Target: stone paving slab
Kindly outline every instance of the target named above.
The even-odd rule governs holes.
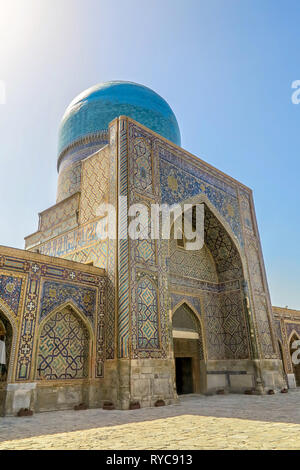
[[[207,397],[198,395],[180,397],[180,404],[157,408],[147,408],[129,411],[106,411],[99,409],[80,411],[66,411],[42,413],[26,418],[5,417],[0,419],[0,449],[61,449],[172,449],[176,450],[191,449],[300,449],[300,391],[295,391],[288,394],[276,394],[272,396],[227,395]]]
[[[218,449],[287,449],[294,450],[300,448],[300,425],[294,424],[244,420],[233,418],[220,418],[186,415],[175,417],[108,427],[48,435],[38,436],[32,438],[8,441],[0,443],[0,450],[42,449],[73,450],[79,449],[90,450],[94,449],[121,450],[132,450],[147,449],[151,450]]]

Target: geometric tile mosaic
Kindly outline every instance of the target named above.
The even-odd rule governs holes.
[[[50,380],[75,379],[87,377],[88,375],[89,335],[81,320],[74,314],[71,309],[65,309],[50,316],[42,330],[39,341],[39,345],[37,367],[37,378]]]
[[[137,290],[138,302],[138,349],[155,349],[159,348],[158,320],[157,301],[157,294],[156,289],[149,278],[144,278],[139,282]]]

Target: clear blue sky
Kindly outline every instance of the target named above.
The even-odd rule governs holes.
[[[55,203],[57,175],[56,171],[57,133],[60,120],[67,105],[81,91],[99,82],[114,79],[135,81],[151,87],[167,100],[176,114],[181,129],[182,147],[253,188],[257,214],[272,301],[276,305],[300,309],[299,188],[300,157],[299,152],[300,106],[291,103],[291,83],[300,78],[300,2],[289,0],[75,0],[0,0],[0,79],[6,82],[7,103],[0,106],[0,203],[1,217],[0,244],[24,248],[23,237],[37,230],[37,214]]]

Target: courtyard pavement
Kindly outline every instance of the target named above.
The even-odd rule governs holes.
[[[300,390],[295,390],[288,393],[262,396],[239,395],[235,394],[209,396],[193,395],[181,396],[179,404],[156,408],[147,408],[129,411],[93,409],[82,411],[59,411],[35,414],[31,417],[8,417],[0,418],[0,450],[9,449],[103,449],[114,450],[137,449],[164,450],[207,449],[300,449]]]

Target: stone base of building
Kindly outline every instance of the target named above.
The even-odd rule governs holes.
[[[262,385],[265,391],[268,391],[269,389],[278,390],[286,387],[285,375],[283,370],[282,361],[278,359],[267,359],[269,360],[254,361],[257,370],[261,376],[262,380]]]
[[[0,391],[1,415],[15,416],[21,408],[28,408],[35,412],[39,412],[71,409],[83,402],[88,408],[102,408],[104,401],[111,401],[116,409],[129,410],[131,402],[139,402],[141,407],[153,407],[158,400],[163,400],[166,405],[173,404],[178,401],[175,376],[175,362],[171,359],[138,359],[134,360],[126,359],[107,361],[105,365],[105,377],[101,379],[71,381],[67,382],[59,381],[39,381],[28,383],[18,383],[2,384]],[[219,390],[230,393],[243,393],[251,388],[256,393],[267,393],[269,389],[280,389],[286,386],[281,371],[281,364],[279,360],[265,360],[261,361],[243,360],[220,360],[216,361],[199,361],[199,372],[195,376],[193,368],[193,379],[197,381],[194,385],[193,393],[215,393]],[[292,377],[288,377],[290,389],[293,383]]]
[[[16,415],[21,408],[27,408],[33,410],[35,406],[36,400],[36,385],[38,385],[34,382],[32,383],[14,383],[2,384],[1,390],[0,392],[1,396],[0,400],[1,406],[1,415]]]
[[[4,416],[16,416],[18,412],[21,408],[28,408],[34,412],[55,411],[71,409],[83,402],[89,408],[100,408],[106,400],[112,401],[117,408],[118,400],[118,386],[117,361],[107,361],[105,365],[105,378],[101,379],[90,379],[63,381],[49,381],[45,380],[28,383],[13,383],[7,384],[3,382],[0,386],[0,415]]]
[[[252,389],[257,393],[266,393],[269,389],[278,390],[286,386],[283,377],[281,361],[277,360],[221,360],[219,361],[207,361],[206,385],[207,383],[207,393],[215,393],[219,388],[232,393],[243,393],[247,390]]]
[[[125,410],[129,408],[131,402],[139,402],[141,407],[150,407],[155,405],[156,401],[163,400],[166,405],[176,403],[178,400],[175,383],[175,378],[174,361],[170,359],[145,359],[125,360],[119,360],[119,398],[118,402],[119,408]]]
[[[39,381],[28,383],[3,384],[0,390],[1,415],[15,416],[21,408],[30,408],[34,413],[48,411],[72,409],[83,402],[88,408],[102,408],[104,402],[109,401],[113,403],[116,409],[128,410],[131,402],[139,402],[141,407],[149,407],[154,406],[157,400],[164,400],[166,405],[177,402],[175,384],[173,360],[118,360],[106,361],[104,378],[91,380],[55,381]]]

